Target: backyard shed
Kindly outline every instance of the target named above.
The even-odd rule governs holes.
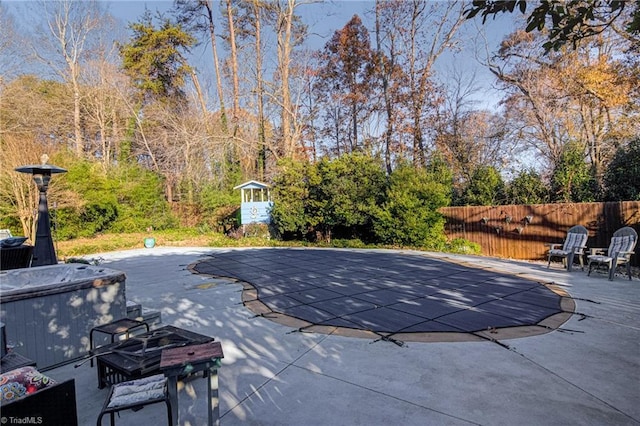
[[[245,225],[253,223],[270,223],[270,211],[273,204],[270,193],[269,185],[257,181],[251,180],[233,188],[241,190],[241,224]]]

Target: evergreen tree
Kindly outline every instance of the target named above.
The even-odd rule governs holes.
[[[385,196],[385,201],[378,210],[374,228],[378,241],[385,244],[423,247],[433,249],[442,249],[445,243],[444,224],[444,217],[438,212],[439,208],[448,205],[450,201],[451,183],[443,179],[443,174],[421,168],[417,169],[409,164],[401,164],[390,176],[389,183]]]
[[[184,86],[186,77],[192,71],[184,54],[189,52],[190,48],[196,44],[196,39],[188,33],[179,25],[172,24],[168,19],[164,20],[158,29],[155,26],[148,10],[139,21],[130,25],[133,35],[129,43],[120,46],[120,53],[124,70],[132,79],[136,87],[140,92],[144,100],[152,99],[170,101],[179,103],[185,100]]]
[[[539,174],[533,168],[521,171],[507,186],[506,190],[507,204],[542,204],[548,202],[548,191]]]
[[[475,169],[471,176],[469,183],[461,197],[459,203],[462,205],[479,205],[484,206],[504,204],[505,198],[505,186],[502,177],[495,167],[489,166],[480,166]]]
[[[552,201],[561,202],[591,202],[597,200],[597,184],[589,165],[586,163],[584,151],[577,143],[568,143],[564,148],[560,158],[553,172],[551,180],[551,193]]]
[[[608,201],[627,201],[640,200],[640,137],[630,142],[628,146],[619,148],[607,169],[604,177],[605,193],[605,199]]]

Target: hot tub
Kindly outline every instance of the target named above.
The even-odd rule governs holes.
[[[78,359],[87,353],[90,347],[89,334],[92,327],[126,316],[125,276],[123,272],[99,266],[79,264],[60,264],[56,265],[0,271],[0,321],[5,322],[7,343],[13,346],[13,350],[35,361],[39,369],[46,369]]]

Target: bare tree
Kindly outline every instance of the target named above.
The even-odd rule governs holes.
[[[129,95],[124,91],[118,91],[116,87],[127,87],[128,80],[113,63],[97,56],[96,60],[87,62],[87,70],[83,79],[85,85],[82,107],[82,116],[88,134],[95,136],[87,139],[86,146],[93,158],[98,159],[105,171],[112,167],[114,160],[118,158],[120,142],[124,137],[124,133],[126,126],[126,121],[129,114],[125,100],[120,97]]]
[[[15,172],[14,168],[28,164],[41,164],[40,155],[45,154],[53,154],[57,148],[54,144],[44,145],[31,135],[9,134],[0,138],[0,163],[5,168],[0,175],[0,215],[7,217],[16,217],[21,225],[23,235],[35,242],[36,223],[39,198],[39,193],[31,175]],[[76,194],[60,188],[58,179],[53,179],[50,184],[48,192],[48,197],[52,205],[57,204],[60,208],[71,206],[77,207],[80,203]]]
[[[0,53],[2,60],[0,63],[0,91],[2,83],[20,73],[20,69],[26,59],[21,45],[24,41],[22,40],[19,32],[15,24],[14,18],[4,4],[0,2],[0,28],[2,28],[2,37],[0,37]]]
[[[0,3],[0,28],[2,28],[3,34],[0,38],[0,55],[3,59],[0,63],[0,112],[4,102],[4,90],[5,86],[13,77],[18,71],[20,67],[20,52],[23,51],[19,48],[20,42],[19,37],[14,20],[2,3]],[[0,140],[5,132],[5,120],[0,120]],[[0,161],[0,169],[3,169],[2,164]]]
[[[504,103],[513,134],[526,143],[547,161],[547,166],[551,171],[561,159],[566,143],[577,143],[582,148],[592,167],[596,178],[601,179],[605,166],[616,147],[637,131],[638,107],[634,106],[629,96],[637,85],[637,80],[628,76],[615,48],[615,41],[603,34],[589,39],[589,43],[574,50],[563,49],[540,56],[540,37],[545,36],[518,31],[506,38],[490,64],[490,68],[502,84],[506,92]]]
[[[333,100],[344,109],[344,113],[348,118],[349,125],[343,135],[348,143],[348,152],[352,152],[361,148],[362,140],[360,129],[367,121],[371,114],[370,101],[376,86],[376,82],[373,77],[373,70],[375,66],[373,49],[371,49],[369,33],[358,15],[354,15],[344,27],[336,31],[331,38],[325,45],[321,55],[322,62],[316,89],[319,93],[319,98],[323,98],[325,93],[331,93]]]
[[[504,118],[494,112],[478,109],[475,97],[481,89],[477,86],[475,74],[465,75],[460,69],[452,67],[448,74],[446,90],[443,103],[440,109],[436,127],[436,147],[446,160],[454,175],[454,181],[456,185],[462,185],[470,180],[475,170],[482,166],[491,166],[499,170],[503,168],[511,157],[514,148],[505,136],[505,127]]]
[[[115,21],[105,14],[102,24],[103,34],[108,34],[112,37],[100,37],[92,50],[92,59],[85,61],[81,78],[84,94],[82,105],[82,120],[88,136],[86,142],[85,149],[102,164],[103,170],[107,170],[112,167],[116,158],[122,158],[120,147],[120,142],[124,139],[127,119],[129,115],[125,100],[121,96],[133,96],[133,94],[116,88],[124,88],[129,86],[129,80],[118,67],[118,46],[113,35],[118,33]]]
[[[291,97],[289,76],[291,60],[291,54],[294,42],[293,37],[293,22],[295,10],[297,4],[297,0],[284,0],[276,2],[277,14],[276,20],[277,42],[278,72],[280,79],[281,122],[282,142],[282,153],[284,157],[290,157],[293,153],[294,142],[291,127],[295,118],[293,114],[293,105]]]
[[[426,140],[424,132],[426,127],[426,114],[434,112],[438,100],[432,96],[435,92],[432,80],[434,73],[434,63],[446,51],[455,47],[457,33],[464,20],[463,13],[466,6],[466,2],[430,2],[422,0],[392,1],[379,3],[378,18],[386,23],[378,29],[382,31],[381,38],[389,43],[387,49],[394,49],[392,55],[394,62],[403,69],[404,75],[397,75],[404,94],[401,105],[406,111],[408,122],[403,128],[410,132],[411,138],[413,162],[418,166],[426,166]]]
[[[247,43],[240,48],[246,51],[246,61],[241,61],[244,65],[247,82],[250,91],[253,96],[247,100],[246,105],[255,104],[258,125],[257,144],[257,154],[250,175],[256,176],[260,179],[264,179],[264,175],[266,168],[266,159],[268,143],[266,138],[267,124],[265,105],[266,90],[264,56],[265,47],[263,37],[263,20],[270,15],[272,11],[270,3],[262,0],[241,0],[237,2],[238,10],[238,16],[235,22],[238,41]],[[251,58],[250,51],[254,52]]]
[[[298,0],[275,0],[269,5],[273,14],[272,23],[276,37],[276,55],[277,61],[274,93],[273,98],[280,112],[280,135],[281,141],[280,150],[275,155],[282,157],[293,157],[296,153],[298,140],[300,136],[297,131],[300,127],[297,122],[298,118],[297,109],[291,87],[294,68],[292,64],[294,48],[301,45],[306,35],[306,26],[302,25],[296,11],[300,6],[310,2]]]
[[[73,95],[74,144],[76,153],[79,157],[84,154],[85,145],[82,128],[81,115],[82,90],[81,83],[81,73],[83,62],[86,57],[92,33],[98,29],[103,19],[100,2],[90,0],[84,1],[76,0],[54,0],[39,2],[44,22],[48,36],[36,41],[33,47],[37,57],[49,66],[64,81],[69,84]]]
[[[254,21],[255,56],[256,78],[256,92],[258,127],[258,147],[259,153],[256,163],[256,168],[259,179],[263,180],[266,168],[266,122],[264,106],[264,101],[265,91],[264,87],[263,66],[262,25],[262,20],[263,8],[262,1],[258,0],[252,0],[251,3]]]
[[[226,132],[227,119],[222,78],[220,67],[220,59],[218,53],[217,44],[216,27],[213,6],[211,0],[175,0],[175,13],[178,23],[185,26],[190,31],[197,33],[205,33],[208,37],[212,53],[213,65],[220,112],[219,116],[222,127]],[[194,71],[192,78],[197,90],[199,85],[197,76]],[[199,100],[203,108],[203,114],[206,110],[203,96],[199,95]]]
[[[402,44],[399,34],[394,31],[384,31],[388,26],[392,26],[395,21],[399,19],[396,15],[402,9],[394,7],[389,7],[384,1],[376,0],[375,13],[375,25],[377,73],[381,82],[382,93],[384,104],[382,108],[386,122],[386,128],[384,132],[384,154],[386,169],[388,174],[392,173],[393,153],[398,152],[401,145],[398,128],[404,120],[404,110],[398,107],[402,102],[401,86],[397,84],[405,79],[404,72],[398,65],[399,56],[402,50]]]

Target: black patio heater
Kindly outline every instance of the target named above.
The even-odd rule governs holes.
[[[48,156],[44,153],[41,158],[42,165],[31,165],[18,167],[15,170],[22,173],[31,173],[39,191],[39,202],[35,244],[31,266],[40,266],[57,264],[57,260],[51,232],[48,204],[46,194],[51,176],[53,174],[66,172],[66,170],[55,166],[46,164],[48,160]]]

